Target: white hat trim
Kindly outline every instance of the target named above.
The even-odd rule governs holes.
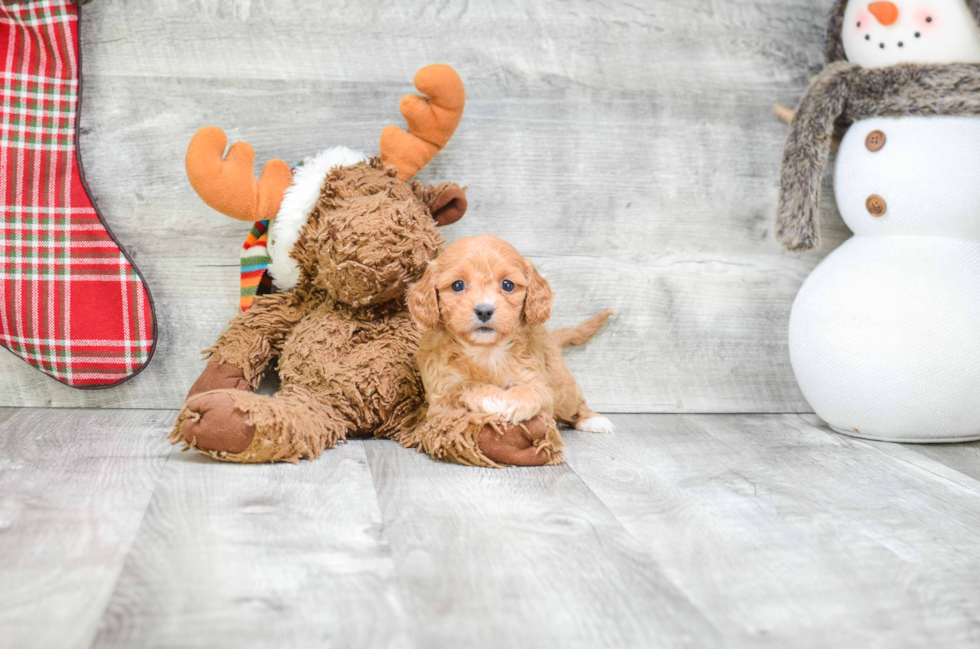
[[[369,160],[364,153],[340,146],[324,150],[311,160],[296,168],[292,183],[285,193],[276,217],[270,226],[268,252],[272,260],[268,270],[276,286],[282,290],[291,290],[298,284],[300,270],[298,264],[290,254],[318,201],[326,176],[333,169],[352,165]]]

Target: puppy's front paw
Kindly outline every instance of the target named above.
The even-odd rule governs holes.
[[[502,396],[485,397],[480,403],[480,410],[488,414],[495,414],[509,420],[509,414],[512,410],[511,405],[507,399]]]
[[[614,432],[615,428],[612,422],[607,418],[601,415],[597,415],[589,418],[580,419],[575,423],[574,428],[580,431],[596,433],[610,433]]]
[[[516,423],[533,418],[540,412],[540,408],[536,405],[523,402],[505,397],[487,397],[481,403],[481,410],[489,414],[496,414],[509,423]]]

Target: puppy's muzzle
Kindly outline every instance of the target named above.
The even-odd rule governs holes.
[[[487,303],[479,303],[474,308],[474,313],[477,319],[482,323],[487,323],[493,318],[495,311],[494,305]]]

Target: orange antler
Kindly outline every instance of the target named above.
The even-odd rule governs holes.
[[[462,81],[453,68],[445,65],[430,65],[419,70],[414,79],[414,86],[427,96],[406,95],[402,98],[399,108],[409,127],[408,133],[395,126],[387,126],[381,131],[380,154],[385,167],[395,167],[397,178],[408,180],[417,174],[449,141],[460,121],[465,103],[465,91]]]
[[[217,127],[209,126],[198,131],[189,144],[185,159],[186,172],[191,185],[204,202],[215,210],[238,220],[253,221],[275,218],[284,193],[293,180],[290,166],[280,159],[269,160],[264,166],[259,179],[254,176],[254,149],[246,142],[236,142],[230,147],[226,156],[222,159],[227,141],[225,133]]]

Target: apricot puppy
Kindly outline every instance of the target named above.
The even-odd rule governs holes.
[[[428,267],[422,279],[409,290],[407,302],[411,315],[424,332],[417,357],[428,404],[427,422],[443,417],[458,421],[463,410],[494,422],[479,433],[478,446],[483,455],[498,464],[540,465],[559,461],[561,441],[554,420],[591,432],[612,432],[612,422],[589,409],[580,389],[562,358],[561,347],[586,343],[614,312],[604,311],[574,328],[548,332],[544,326],[551,314],[553,291],[541,274],[508,243],[487,234],[456,240]]]

